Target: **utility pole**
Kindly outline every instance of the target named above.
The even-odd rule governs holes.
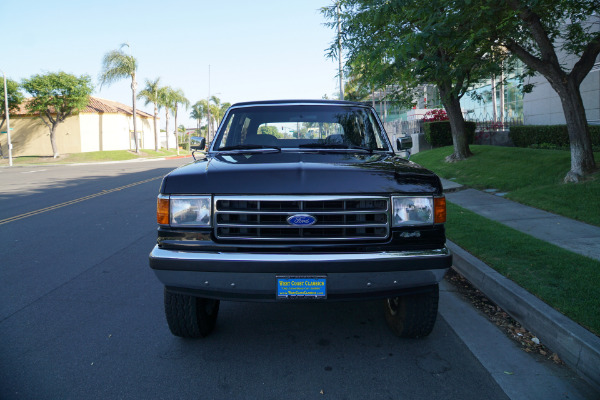
[[[12,146],[10,132],[10,122],[8,102],[7,89],[7,84],[6,75],[2,69],[3,78],[4,82],[4,90],[5,110],[7,130],[7,142],[9,157],[9,166],[13,166],[12,153]]]
[[[211,122],[210,109],[210,64],[208,67],[208,88],[207,109],[207,145],[211,144],[210,143]]]
[[[342,63],[342,51],[341,28],[341,18],[340,13],[341,13],[339,0],[336,4],[337,18],[338,42],[338,50],[339,72],[339,76],[340,96],[340,100],[344,100],[344,88],[343,84]]]

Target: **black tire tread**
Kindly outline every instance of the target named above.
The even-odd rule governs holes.
[[[164,293],[164,300],[165,314],[169,328],[173,335],[185,338],[196,338],[205,337],[212,332],[215,326],[219,308],[219,303],[217,300],[211,315],[206,312],[206,304],[213,300],[175,293],[171,292],[165,288]]]
[[[407,338],[419,338],[428,336],[432,331],[436,321],[438,308],[439,296],[439,289],[438,285],[434,285],[429,289],[421,293],[411,294],[403,296],[399,298],[399,304],[397,313],[393,314],[390,310],[386,299],[384,304],[386,321],[393,333],[400,337]]]

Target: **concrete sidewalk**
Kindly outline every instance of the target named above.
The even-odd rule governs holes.
[[[472,189],[458,190],[455,182],[443,180],[444,189],[451,188],[455,191],[446,193],[446,198],[451,202],[485,217],[501,223],[515,229],[575,253],[595,259],[600,261],[600,227],[590,225],[508,200],[500,196]]]
[[[557,353],[566,364],[600,391],[600,338],[552,308],[542,301],[450,241],[447,246],[454,252],[453,267],[488,297],[539,338],[550,348]],[[517,203],[499,196],[463,187],[455,182],[441,179],[448,200],[460,206],[492,220],[496,221],[520,231],[568,250],[600,261],[600,228],[566,218]]]

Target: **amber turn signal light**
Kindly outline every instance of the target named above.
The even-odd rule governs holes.
[[[446,221],[446,201],[445,197],[436,197],[438,198],[434,198],[434,223],[438,224],[441,223],[445,223]]]
[[[169,214],[170,202],[168,196],[159,196],[157,199],[157,223],[161,225],[169,225]]]

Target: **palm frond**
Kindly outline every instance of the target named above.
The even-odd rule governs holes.
[[[133,77],[137,69],[137,60],[132,55],[128,55],[120,50],[112,50],[105,54],[102,63],[102,70],[99,77],[101,86],[105,84],[109,85],[124,78]]]

